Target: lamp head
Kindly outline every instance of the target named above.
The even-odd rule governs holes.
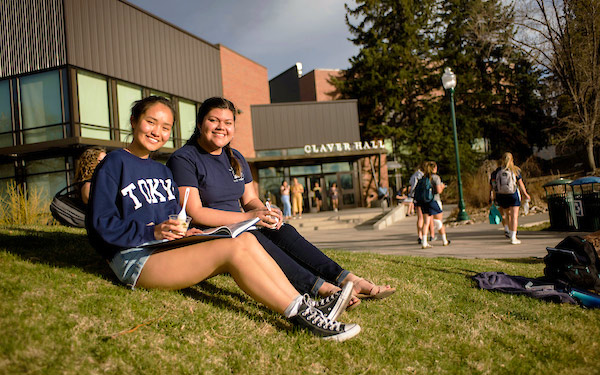
[[[455,88],[457,83],[456,79],[456,75],[452,72],[451,68],[447,67],[446,67],[443,75],[442,76],[442,82],[444,89],[448,90],[449,89],[451,90]]]

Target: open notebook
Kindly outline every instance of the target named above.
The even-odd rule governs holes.
[[[245,221],[223,226],[212,228],[203,229],[203,233],[184,237],[174,240],[161,240],[151,241],[141,245],[140,247],[161,249],[163,248],[178,247],[185,245],[217,239],[224,238],[234,238],[246,231],[256,229],[255,225],[259,220],[259,218],[254,218]]]

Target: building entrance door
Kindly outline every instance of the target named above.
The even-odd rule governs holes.
[[[359,200],[357,198],[358,193],[357,184],[354,177],[354,173],[351,171],[346,172],[338,172],[334,174],[324,175],[325,183],[323,190],[326,195],[324,201],[325,201],[323,210],[329,210],[333,209],[329,194],[329,190],[334,182],[336,183],[338,190],[338,206],[340,209],[347,208],[357,208]]]
[[[340,192],[339,206],[343,209],[346,208],[353,208],[357,207],[356,190],[356,184],[354,179],[353,172],[338,172],[337,175],[338,181],[338,185]]]

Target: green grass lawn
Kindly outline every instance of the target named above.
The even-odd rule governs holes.
[[[399,291],[391,297],[380,301],[365,301],[354,310],[343,314],[340,320],[359,323],[363,331],[355,338],[343,343],[325,342],[294,328],[288,321],[251,300],[226,276],[220,276],[183,291],[131,290],[119,285],[106,264],[89,246],[84,231],[59,227],[0,227],[0,374],[202,374],[432,374],[437,373],[480,374],[590,374],[599,372],[600,334],[600,310],[588,310],[578,306],[552,304],[526,297],[478,290],[470,277],[482,271],[502,271],[509,274],[536,277],[543,274],[543,263],[537,259],[497,260],[469,260],[361,254],[339,251],[326,252],[344,266],[373,281],[395,285]]]

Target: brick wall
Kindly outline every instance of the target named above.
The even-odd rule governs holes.
[[[269,104],[270,101],[267,68],[249,59],[222,45],[218,45],[220,50],[223,92],[224,97],[232,101],[242,113],[236,115],[236,130],[234,138],[232,141],[232,147],[238,150],[247,158],[255,156],[251,118],[250,106],[254,104]]]
[[[332,77],[339,77],[342,73],[338,70],[315,70],[315,76],[316,100],[319,101],[328,101],[333,100],[340,99],[340,95],[336,93],[336,90],[334,86],[328,82]]]

